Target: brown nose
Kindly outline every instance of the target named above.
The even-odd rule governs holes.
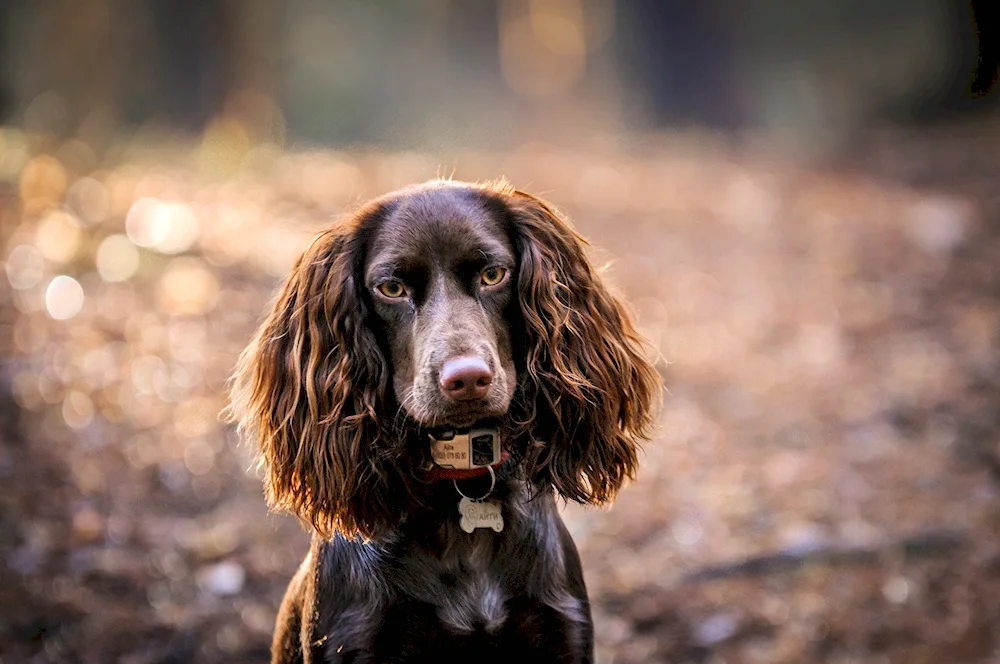
[[[443,393],[449,398],[459,401],[466,401],[484,398],[488,393],[493,380],[493,374],[486,362],[478,357],[468,356],[463,356],[447,360],[443,365],[440,374],[440,386]]]

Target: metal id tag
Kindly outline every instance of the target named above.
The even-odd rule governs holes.
[[[431,445],[431,455],[435,464],[442,467],[458,469],[468,469],[489,466],[501,461],[501,448],[499,434],[495,429],[479,428],[437,432],[437,437],[429,434]]]
[[[462,497],[459,503],[460,523],[461,529],[467,533],[471,533],[475,530],[481,528],[488,528],[500,533],[504,527],[502,512],[499,504],[488,500],[473,500],[467,497]]]

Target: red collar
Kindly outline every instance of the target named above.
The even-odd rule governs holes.
[[[471,479],[489,474],[488,468],[492,468],[495,472],[509,459],[510,455],[508,451],[502,449],[500,461],[488,467],[484,466],[467,469],[463,469],[447,468],[433,464],[428,471],[429,477],[434,480],[460,480]]]

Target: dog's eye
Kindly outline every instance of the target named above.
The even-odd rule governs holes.
[[[506,270],[501,267],[493,267],[485,269],[481,274],[481,281],[484,286],[493,286],[499,284],[504,278],[506,274]]]
[[[406,294],[406,288],[402,283],[396,280],[387,280],[377,285],[377,288],[381,294],[390,299],[396,299],[404,297]]]

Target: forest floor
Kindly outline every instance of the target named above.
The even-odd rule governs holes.
[[[490,179],[500,174],[562,208],[594,245],[593,256],[629,302],[656,352],[666,384],[657,438],[646,445],[639,477],[609,510],[567,507],[563,513],[581,552],[593,604],[600,663],[1000,663],[1000,130],[983,124],[921,132],[885,131],[838,159],[798,164],[764,149],[678,135],[656,138],[640,148],[600,147],[571,151],[534,144],[503,154],[428,155],[343,152],[229,154],[218,142],[153,158],[133,151],[102,165],[79,144],[8,146],[0,160],[0,242],[6,275],[0,302],[0,411],[0,662],[265,662],[277,605],[309,539],[294,518],[268,514],[251,454],[219,419],[228,375],[283,274],[311,235],[358,201],[445,172],[461,179]]]

